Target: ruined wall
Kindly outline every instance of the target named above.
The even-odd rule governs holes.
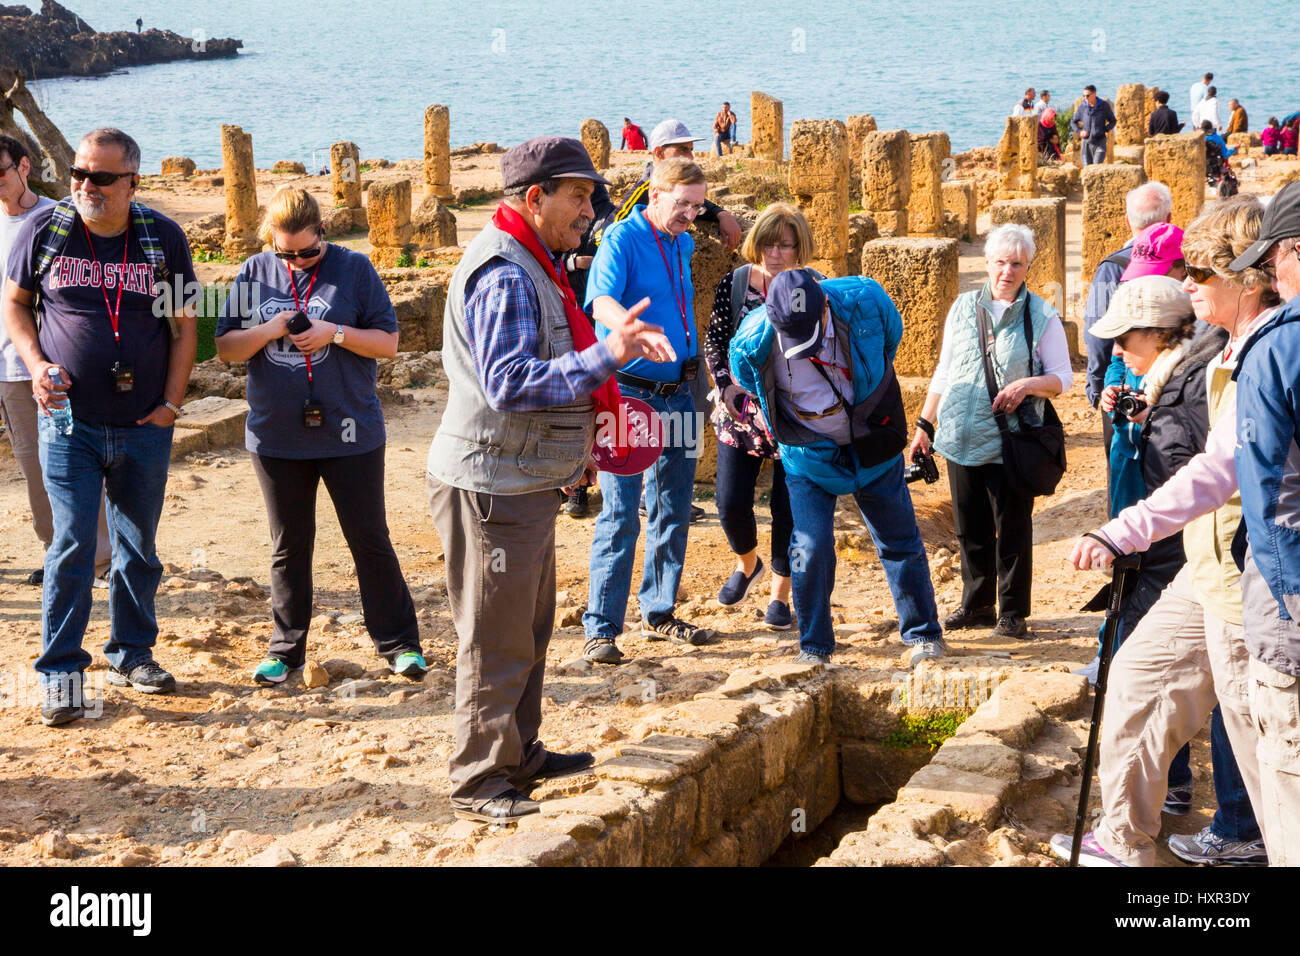
[[[784,157],[784,136],[783,105],[781,101],[758,91],[751,91],[751,120],[753,153],[755,157],[780,162]]]
[[[1007,117],[1003,135],[997,148],[998,182],[997,199],[1035,198],[1038,194],[1037,177],[1037,117],[1033,115]]]
[[[1144,170],[1135,166],[1099,164],[1085,167],[1082,172],[1083,194],[1082,217],[1082,245],[1081,284],[1086,287],[1099,263],[1131,238],[1125,217],[1125,200],[1128,192],[1147,180]]]
[[[990,209],[990,228],[1007,223],[1015,223],[1028,227],[1035,237],[1036,253],[1030,264],[1026,282],[1030,290],[1048,301],[1063,315],[1065,310],[1065,220],[1066,198],[1038,198],[995,202]]]
[[[953,180],[942,183],[941,188],[946,222],[951,221],[953,230],[947,237],[973,241],[977,236],[977,211],[975,183],[971,180]]]
[[[1146,95],[1145,87],[1141,84],[1126,84],[1119,87],[1115,100],[1114,107],[1116,116],[1115,141],[1117,146],[1140,146],[1146,138],[1146,121],[1147,115],[1145,111]]]
[[[863,151],[861,156],[862,204],[864,211],[875,220],[882,236],[905,236],[908,232],[908,207],[911,188],[911,158],[909,133],[905,130],[869,131],[864,137]]]
[[[910,134],[910,191],[907,205],[909,234],[933,236],[942,233],[944,218],[944,210],[941,185],[943,162],[948,156],[950,147],[947,134],[942,132],[931,132],[922,134]]]
[[[1203,131],[1192,133],[1157,135],[1146,140],[1143,159],[1147,179],[1161,182],[1169,187],[1173,195],[1172,223],[1185,230],[1203,207],[1206,186],[1205,171],[1205,140]]]

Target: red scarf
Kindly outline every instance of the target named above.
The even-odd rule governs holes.
[[[566,317],[575,349],[581,351],[595,344],[597,340],[594,330],[586,314],[577,303],[575,294],[568,282],[566,272],[562,270],[557,273],[552,259],[542,245],[536,233],[518,212],[505,203],[500,203],[491,220],[494,226],[519,241],[530,253],[552,281],[562,297]],[[604,412],[617,416],[622,400],[615,377],[611,376],[595,389],[591,395],[597,416]],[[616,454],[626,455],[628,446],[619,433],[615,439]],[[615,417],[606,421],[626,421]]]

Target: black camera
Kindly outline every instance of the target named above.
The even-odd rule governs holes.
[[[1148,402],[1137,393],[1133,392],[1130,386],[1123,386],[1123,390],[1116,400],[1112,416],[1113,422],[1117,424],[1129,420],[1134,416],[1139,414],[1148,407]]]
[[[923,479],[928,485],[937,482],[940,477],[933,454],[923,454],[913,463],[905,467],[904,475],[906,483],[910,483]]]
[[[682,382],[694,382],[698,376],[700,361],[698,357],[687,359],[682,362]]]
[[[308,331],[311,327],[311,321],[307,315],[301,311],[296,311],[286,323],[286,328],[290,335],[296,335]]]

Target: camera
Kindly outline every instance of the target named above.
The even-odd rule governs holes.
[[[687,359],[682,362],[682,382],[694,382],[698,376],[700,361],[698,357]]]
[[[923,479],[928,485],[937,482],[940,477],[933,454],[923,454],[912,464],[905,466],[904,475],[906,483],[910,483]]]
[[[1137,393],[1133,392],[1130,386],[1123,386],[1123,390],[1116,400],[1112,416],[1113,422],[1117,424],[1130,419],[1134,416],[1139,414],[1148,407],[1148,402]]]

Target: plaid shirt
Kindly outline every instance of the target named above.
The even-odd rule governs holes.
[[[533,283],[522,267],[498,257],[480,267],[466,285],[465,321],[468,343],[487,402],[495,411],[529,411],[573,403],[587,397],[620,366],[603,340],[580,352],[572,351],[552,360],[538,358],[540,309]],[[555,261],[556,269],[564,269],[562,262]]]

